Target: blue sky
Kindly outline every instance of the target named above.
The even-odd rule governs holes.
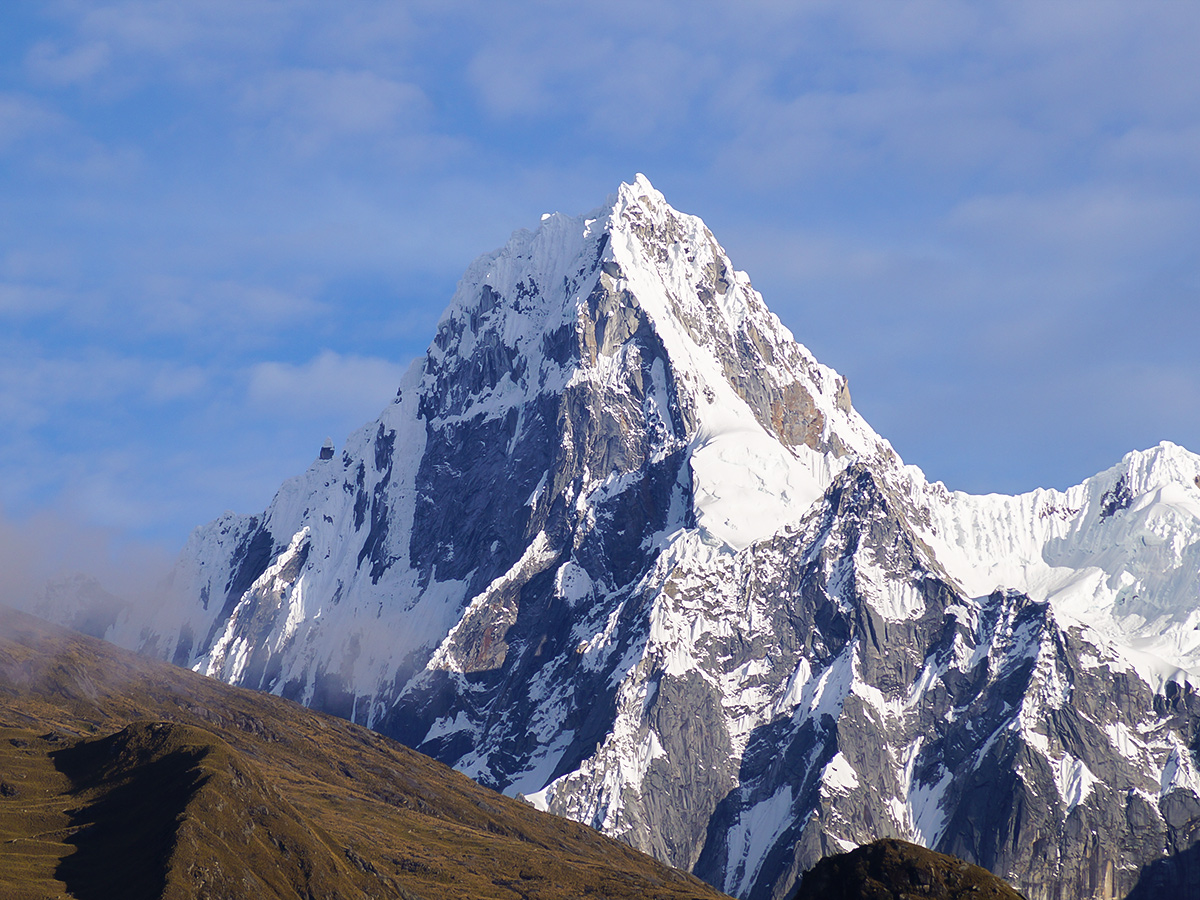
[[[261,511],[281,480],[304,469],[327,434],[337,441],[383,408],[407,362],[423,351],[465,265],[547,211],[586,212],[640,170],[681,210],[701,215],[800,341],[849,378],[856,406],[905,458],[955,489],[1008,492],[1071,484],[1165,438],[1200,450],[1200,4],[1182,3],[685,2],[578,4],[542,2],[278,2],[274,0],[52,1],[6,3],[0,17],[0,541],[5,566],[170,556],[193,527],[227,510]]]

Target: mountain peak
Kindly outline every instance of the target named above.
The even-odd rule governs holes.
[[[641,205],[652,208],[659,207],[671,208],[664,194],[655,188],[647,176],[642,173],[637,172],[632,182],[624,182],[620,184],[615,195],[611,195],[606,205],[611,208],[620,209],[633,205]]]
[[[928,841],[1046,885],[1058,878],[1081,897],[1100,863],[1062,835],[1102,833],[1101,847],[1165,846],[1184,839],[1179,749],[1200,729],[1192,682],[1148,660],[1147,648],[1181,665],[1200,658],[1195,590],[1200,557],[1200,465],[1187,451],[1164,444],[1070,489],[1008,497],[953,494],[901,462],[852,407],[845,380],[797,343],[699,218],[678,212],[641,175],[590,214],[550,216],[469,265],[426,353],[407,373],[394,402],[335,454],[284,485],[262,515],[225,517],[197,531],[177,566],[171,599],[147,620],[124,614],[109,636],[230,682],[275,692],[381,730],[484,782],[601,829],[747,897],[780,896],[797,873],[829,849],[888,833]],[[1047,863],[1016,842],[1015,834],[1059,834],[1066,849]],[[1112,795],[1142,804],[1114,817],[1096,798]],[[1000,773],[989,792],[974,788],[980,765]],[[1122,880],[1144,855],[1107,861]],[[1098,701],[1119,677],[1122,701]]]
[[[845,380],[816,361],[769,309],[699,217],[677,212],[643,175],[622,186],[608,205],[578,217],[550,215],[533,231],[519,229],[502,249],[480,257],[468,269],[430,347],[423,370],[421,411],[431,422],[452,423],[475,417],[501,418],[542,396],[559,396],[571,386],[589,382],[605,393],[618,383],[629,386],[611,402],[625,407],[623,433],[654,435],[645,452],[628,457],[638,467],[647,458],[685,448],[689,456],[695,515],[705,535],[735,549],[769,535],[817,498],[851,454],[892,459],[892,451],[853,410]],[[612,474],[589,465],[589,477],[603,479]],[[617,458],[617,475],[627,470]]]

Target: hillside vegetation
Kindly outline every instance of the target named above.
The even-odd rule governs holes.
[[[587,828],[487,790],[459,773],[364,728],[261,693],[238,689],[8,610],[0,610],[0,900],[139,898],[357,898],[541,900],[576,897],[703,900],[725,897],[702,882]]]

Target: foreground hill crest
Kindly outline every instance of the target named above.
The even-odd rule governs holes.
[[[184,900],[201,897],[213,900],[430,900],[605,897],[614,900],[719,900],[722,895],[697,880],[586,828],[496,794],[426,757],[362,728],[261,693],[234,688],[0,607],[0,896],[33,900],[72,897],[81,900]]]
[[[1098,897],[1133,884],[1142,866],[1195,845],[1200,814],[1196,756],[1200,709],[1188,669],[1200,664],[1200,458],[1169,443],[1138,453],[1069,491],[981,497],[952,493],[902,462],[852,407],[845,380],[796,343],[698,218],[676,212],[642,176],[584,217],[552,216],[469,266],[426,354],[411,366],[393,403],[335,454],[285,484],[263,515],[225,517],[195,532],[176,569],[170,600],[151,617],[119,616],[109,638],[240,685],[273,691],[401,738],[485,783],[605,831],[742,897],[779,897],[818,857],[884,834],[955,853],[1013,879],[1030,898]]]

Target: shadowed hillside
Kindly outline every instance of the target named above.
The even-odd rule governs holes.
[[[1023,900],[1022,895],[992,873],[955,857],[935,852],[901,840],[885,839],[867,844],[847,853],[826,857],[805,874],[791,900],[899,900],[903,898],[921,898],[925,900]]]
[[[7,610],[0,610],[0,898],[188,898],[482,898],[720,898],[712,888],[579,824],[540,813],[526,804],[488,791],[453,770],[365,729],[267,695],[231,687]]]

